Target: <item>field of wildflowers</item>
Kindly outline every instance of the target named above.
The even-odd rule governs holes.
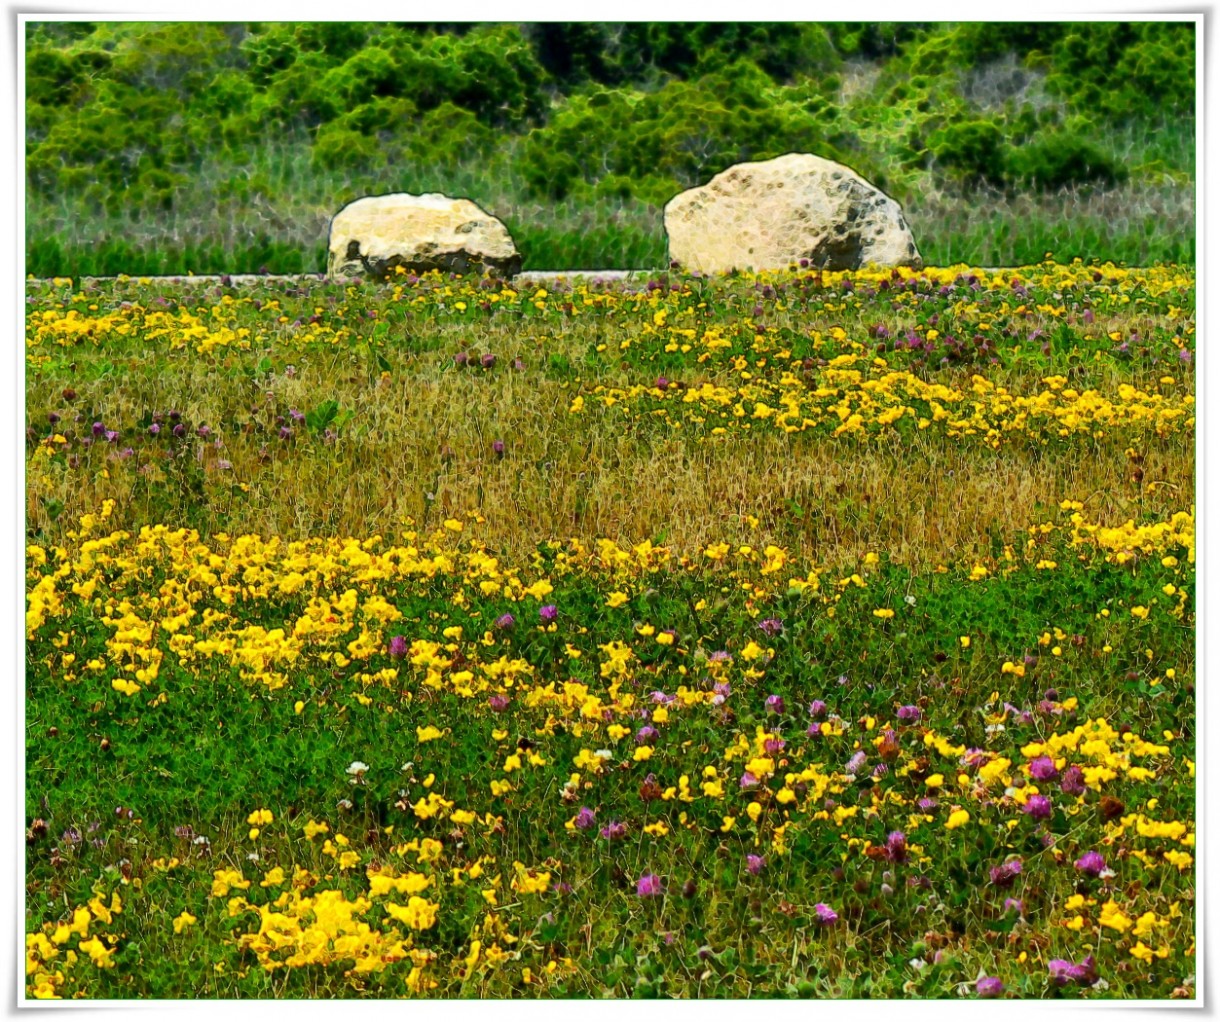
[[[1018,269],[746,274],[711,279],[668,272],[626,281],[566,280],[526,285],[432,275],[379,285],[304,278],[235,287],[230,280],[30,281],[27,290],[26,994],[33,998],[348,997],[678,997],[1193,998],[1195,966],[1194,271],[1172,265],[1143,270],[1050,262]]]

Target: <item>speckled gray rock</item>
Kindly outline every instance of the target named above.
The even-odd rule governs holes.
[[[393,275],[397,266],[412,274],[435,270],[460,273],[479,273],[487,271],[508,277],[520,271],[522,260],[505,225],[470,200],[453,198],[437,193],[418,195],[398,193],[357,199],[340,210],[332,220],[329,234],[327,274],[383,279]]]
[[[922,260],[899,204],[844,165],[813,155],[792,153],[768,161],[738,164],[715,176],[707,185],[684,191],[665,204],[664,215],[670,259],[688,270],[714,273],[735,270],[776,270],[807,259],[812,267],[831,270],[857,269],[866,265],[922,268]]]

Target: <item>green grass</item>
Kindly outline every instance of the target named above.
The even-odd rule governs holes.
[[[468,277],[347,286],[317,280],[38,282],[27,284],[25,892],[28,992],[97,998],[699,997],[703,998],[973,998],[979,974],[1000,978],[1010,998],[1191,998],[1195,968],[1194,274],[1188,269],[1041,264],[1016,271],[753,275],[512,288]],[[1055,970],[1093,957],[1097,972],[1058,987]],[[1090,878],[1076,863],[1095,850],[1111,872]]]
[[[661,207],[630,197],[599,196],[592,190],[552,204],[533,198],[518,168],[520,138],[486,161],[449,167],[400,165],[354,172],[314,167],[305,139],[266,146],[254,164],[232,164],[220,157],[189,172],[190,186],[179,190],[173,209],[142,209],[120,196],[109,211],[68,195],[53,199],[26,194],[26,272],[36,276],[258,272],[283,274],[323,272],[329,219],[346,203],[364,194],[437,191],[470,198],[504,221],[522,253],[525,270],[662,268],[668,263]],[[1112,138],[1112,147],[1143,169],[1128,183],[1105,191],[1082,187],[1055,194],[1006,194],[962,189],[930,175],[894,170],[905,212],[926,264],[1025,265],[1041,261],[1049,251],[1062,262],[1079,256],[1135,265],[1194,262],[1195,202],[1190,165],[1194,138],[1182,131],[1131,129]]]

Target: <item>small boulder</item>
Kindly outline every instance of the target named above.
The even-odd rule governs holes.
[[[668,202],[663,210],[670,260],[687,269],[710,273],[749,269],[764,270],[785,269],[805,258],[814,269],[853,270],[869,264],[921,268],[923,263],[899,204],[847,167],[815,155],[792,153],[767,161],[738,164],[715,176],[707,185],[683,191]]]
[[[453,198],[437,193],[418,195],[399,193],[360,198],[343,207],[332,219],[329,235],[327,274],[387,279],[400,265],[406,272],[421,273],[431,270],[460,273],[490,271],[503,276],[513,276],[521,270],[522,259],[505,225],[470,200]]]

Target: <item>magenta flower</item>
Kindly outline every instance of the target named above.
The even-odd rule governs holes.
[[[595,825],[595,811],[587,807],[581,807],[575,819],[574,824],[578,829],[585,830],[589,829]]]
[[[752,875],[758,875],[762,870],[765,864],[764,857],[753,854],[747,854],[746,859],[746,867],[748,872]]]
[[[1090,877],[1097,878],[1106,868],[1106,863],[1104,858],[1098,851],[1089,851],[1074,863],[1076,868]]]
[[[503,630],[512,628],[515,623],[515,617],[510,613],[506,613],[495,620],[494,624],[496,628]]]
[[[786,744],[784,739],[780,738],[767,738],[764,742],[764,751],[769,756],[773,756],[782,752]]]
[[[867,755],[862,751],[857,751],[849,760],[845,766],[844,773],[850,775],[856,775],[862,770],[867,761]]]
[[[388,652],[391,657],[400,658],[406,655],[408,651],[408,645],[405,637],[400,635],[392,637],[389,643]]]
[[[556,620],[558,612],[556,605],[545,605],[540,610],[540,616],[543,622],[550,623]]]
[[[617,840],[622,838],[626,835],[627,829],[625,824],[616,821],[612,821],[600,830],[600,836],[609,841]]]
[[[1061,778],[1060,787],[1065,794],[1076,796],[1083,795],[1086,789],[1082,770],[1078,766],[1072,765],[1065,770]]]
[[[992,884],[998,887],[1008,887],[1022,871],[1022,863],[1018,858],[999,866],[991,867],[990,874]]]
[[[976,983],[976,993],[979,998],[995,998],[1000,997],[1004,989],[1004,986],[1001,980],[996,977],[983,976],[978,979]]]
[[[1048,962],[1048,969],[1052,983],[1061,987],[1073,983],[1082,986],[1090,986],[1097,982],[1098,976],[1095,959],[1091,954],[1080,963],[1073,963],[1069,960],[1059,959],[1054,959]]]
[[[907,855],[907,847],[905,834],[900,831],[894,831],[889,834],[886,840],[886,856],[889,861],[898,863],[905,862]]]
[[[654,897],[663,895],[663,887],[661,878],[654,874],[648,873],[644,873],[637,882],[637,895],[640,897]]]
[[[496,712],[501,712],[507,708],[509,704],[509,699],[507,695],[498,693],[489,697],[488,704],[491,709]]]
[[[503,440],[498,439],[492,442],[493,452],[499,457],[503,457],[505,450],[505,445]]]
[[[832,924],[840,918],[834,910],[824,903],[818,903],[813,907],[817,922],[826,925]]]
[[[762,620],[759,624],[760,629],[767,635],[773,637],[779,634],[783,631],[783,625],[780,620],[773,618]]]
[[[496,361],[496,356],[490,352],[482,355],[480,360],[481,364],[484,368],[492,368]]]
[[[743,789],[755,787],[759,784],[759,778],[748,770],[745,770],[740,779],[740,787]]]
[[[1053,808],[1051,800],[1046,796],[1039,794],[1029,796],[1023,807],[1023,811],[1032,818],[1036,820],[1048,819],[1052,814]]]
[[[782,696],[775,694],[771,694],[766,698],[765,703],[766,708],[770,713],[781,714],[784,712],[784,702]]]
[[[809,704],[809,713],[812,718],[816,720],[826,713],[827,705],[823,700],[815,699]]]
[[[1051,781],[1058,778],[1059,772],[1051,758],[1047,756],[1040,756],[1030,763],[1029,768],[1031,777],[1040,782]]]
[[[897,717],[899,721],[906,723],[916,723],[921,719],[922,713],[919,707],[912,705],[906,705],[899,707],[897,713]]]
[[[643,744],[649,741],[655,740],[659,734],[658,730],[650,725],[645,725],[636,732],[634,739],[637,744]]]

